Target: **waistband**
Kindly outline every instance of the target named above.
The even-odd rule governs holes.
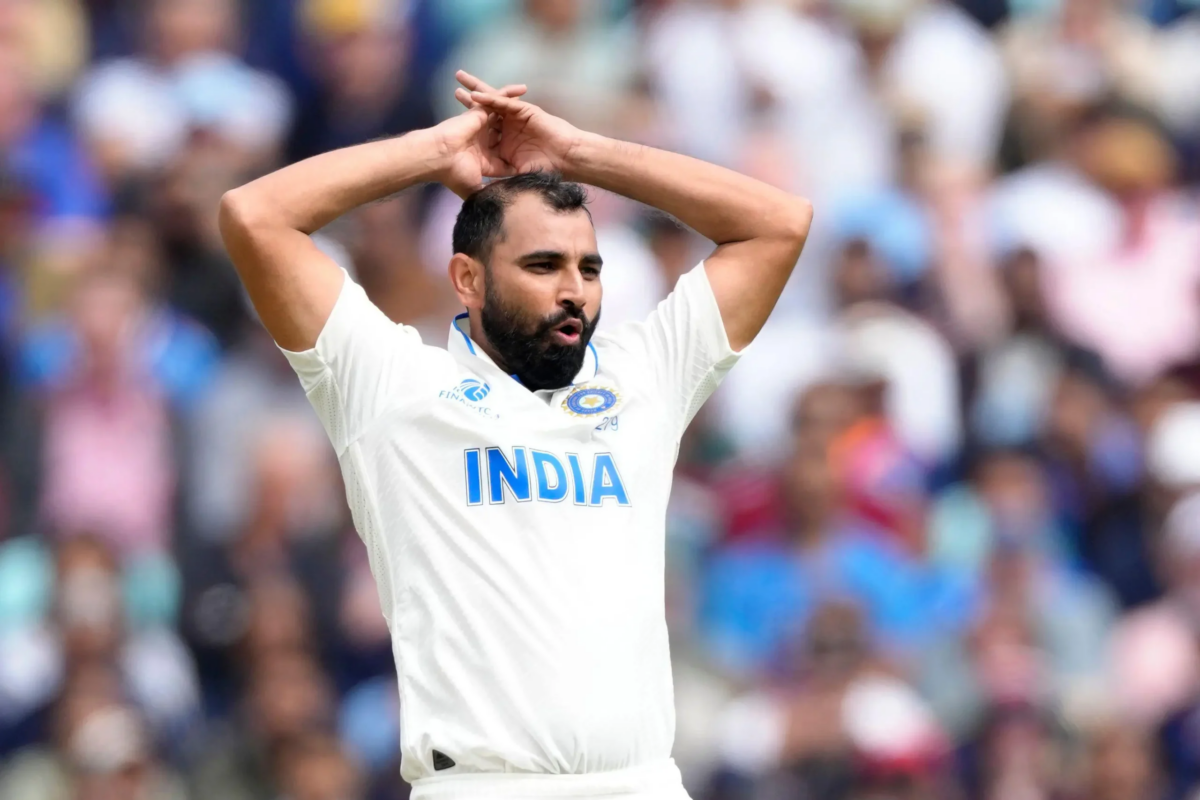
[[[614,771],[578,774],[476,773],[428,777],[414,781],[410,800],[481,800],[531,798],[595,798],[620,797],[633,800],[690,800],[682,784],[681,773],[672,758],[667,760]]]

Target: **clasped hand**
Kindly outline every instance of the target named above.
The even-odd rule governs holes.
[[[528,91],[525,85],[510,85],[498,91],[475,76],[461,70],[455,76],[462,86],[455,91],[455,98],[467,108],[463,113],[443,122],[432,129],[444,159],[437,179],[461,197],[465,197],[482,186],[484,179],[505,177],[529,171],[563,171],[568,167],[570,156],[582,135],[581,131],[562,119],[549,114],[537,106],[520,99]]]

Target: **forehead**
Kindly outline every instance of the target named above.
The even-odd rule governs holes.
[[[505,212],[501,236],[497,239],[493,251],[494,256],[514,258],[526,253],[542,250],[554,250],[575,258],[597,252],[595,231],[588,213],[582,209],[566,212],[560,212],[553,209],[537,194],[527,193],[518,196]]]

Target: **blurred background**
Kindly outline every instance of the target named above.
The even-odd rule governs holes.
[[[255,319],[215,231],[221,192],[277,166],[330,149],[430,125],[455,112],[452,71],[463,66],[494,84],[528,82],[531,99],[582,127],[714,160],[812,198],[817,220],[800,267],[766,329],[690,429],[681,449],[668,524],[668,605],[678,709],[676,757],[695,800],[1195,800],[1200,794],[1200,3],[1183,0],[0,0],[0,799],[20,800],[400,800],[398,710],[391,650],[363,549],[350,524],[334,455],[290,368]],[[455,304],[445,276],[457,198],[432,186],[353,213],[318,235],[321,247],[352,272],[384,311],[442,347]],[[626,200],[593,191],[593,211],[605,260],[604,326],[645,315],[707,248],[694,235]]]

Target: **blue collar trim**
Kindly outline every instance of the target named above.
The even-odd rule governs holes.
[[[463,338],[471,354],[475,355],[475,349],[470,338],[458,325],[458,321],[469,317],[468,312],[464,312],[454,317],[453,325]]]

